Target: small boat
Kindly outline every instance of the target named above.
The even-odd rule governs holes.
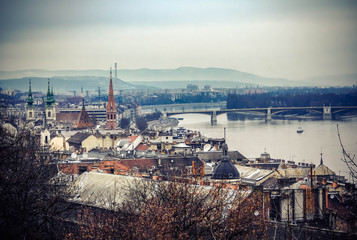
[[[304,130],[300,127],[298,127],[297,132],[298,133],[303,133]]]
[[[176,119],[180,120],[184,120],[184,118],[182,117],[180,117]]]

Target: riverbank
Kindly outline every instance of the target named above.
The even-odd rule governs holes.
[[[179,120],[175,118],[169,118],[161,117],[160,119],[148,122],[148,128],[151,129],[156,130],[160,130],[168,128],[170,128],[178,126]]]
[[[258,118],[233,121],[228,120],[226,114],[217,116],[217,126],[211,126],[210,120],[210,116],[206,115],[192,114],[183,114],[176,117],[183,117],[178,126],[199,131],[207,137],[224,137],[224,128],[226,128],[227,142],[230,150],[237,150],[248,158],[255,158],[265,151],[269,152],[272,158],[288,160],[319,165],[321,158],[321,152],[325,164],[338,174],[345,175],[347,179],[349,171],[346,165],[341,161],[342,153],[338,138],[336,125],[339,125],[342,140],[346,151],[352,155],[357,155],[357,118],[352,118],[344,120],[316,120],[312,121],[286,120],[274,119],[270,121],[266,121],[262,118]],[[304,133],[300,134],[295,132],[298,127],[304,128]]]

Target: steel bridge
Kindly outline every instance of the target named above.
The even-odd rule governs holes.
[[[289,111],[294,110],[303,110],[315,113],[321,114],[323,120],[331,120],[333,115],[340,112],[352,110],[357,110],[357,106],[323,106],[319,107],[280,107],[258,108],[252,108],[232,109],[210,110],[191,110],[185,111],[183,108],[182,111],[170,111],[164,112],[164,115],[169,116],[180,114],[205,114],[211,116],[211,124],[213,125],[217,124],[217,116],[222,114],[235,112],[242,113],[248,113],[246,112],[254,113],[258,113],[266,118],[266,121],[270,121],[274,115],[276,115],[280,113]]]

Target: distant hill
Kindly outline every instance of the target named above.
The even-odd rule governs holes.
[[[186,87],[189,82],[201,86],[208,84],[214,87],[232,87],[257,86],[349,86],[357,84],[357,74],[339,76],[319,77],[299,81],[295,81],[279,78],[269,78],[230,69],[216,68],[204,68],[183,67],[175,69],[147,69],[125,70],[118,70],[118,76],[121,80],[118,89],[131,89],[152,87],[157,88],[179,88]],[[109,76],[109,70],[55,70],[57,71],[33,69],[31,70],[7,71],[0,71],[0,78],[5,80],[0,82],[0,87],[5,88],[13,88],[22,89],[22,83],[18,82],[21,79],[27,80],[29,78],[51,78],[52,82],[63,81],[68,81],[65,86],[60,85],[64,90],[78,88],[86,81],[85,90],[97,89],[99,87],[106,89],[108,84]],[[5,83],[4,81],[14,81],[14,83]],[[115,75],[113,71],[113,79]]]
[[[50,78],[58,76],[89,76],[104,77],[108,77],[109,79],[109,70],[48,70],[34,69],[31,69],[27,70],[5,71],[0,71],[0,79],[26,78],[33,77],[46,78]]]
[[[199,80],[193,81],[184,80],[180,81],[162,81],[134,82],[132,83],[148,86],[146,87],[151,87],[165,89],[182,88],[186,88],[188,84],[197,85],[201,90],[204,86],[208,85],[212,88],[243,88],[248,86],[249,87],[256,87],[256,85],[254,84],[237,82],[227,81],[214,81],[210,80],[206,81],[197,81]]]
[[[267,78],[251,74],[229,69],[217,68],[208,68],[204,69],[200,68],[184,67],[174,69],[147,69],[125,70],[118,70],[118,76],[125,81],[131,82],[172,81],[214,81],[218,80],[223,81],[239,82],[255,84],[261,84],[266,83],[263,85],[280,84],[278,85],[286,84],[290,85],[291,81],[283,79],[277,79]],[[109,71],[107,70],[45,70],[33,69],[31,70],[5,71],[0,71],[0,79],[24,78],[31,77],[39,77],[48,78],[68,76],[88,76],[105,77],[109,78]]]
[[[83,76],[70,76],[68,77],[54,77],[50,78],[50,82],[56,92],[81,91],[82,86],[84,91],[89,90],[89,91],[98,90],[99,86],[102,92],[107,91],[109,87],[109,77]],[[47,85],[48,80],[47,78],[31,77],[27,77],[25,78],[20,78],[4,80],[0,80],[0,87],[4,89],[15,89],[23,91],[28,91],[28,82],[29,78],[31,78],[32,86],[32,91],[40,91],[45,92],[47,89],[48,83]],[[128,83],[118,79],[117,80],[113,79],[113,84],[114,90],[142,89],[153,88],[151,87],[141,86]]]
[[[251,85],[268,86],[290,86],[298,84],[293,81],[282,79],[267,78],[252,74],[229,69],[217,68],[206,68],[204,69],[200,68],[184,67],[174,69],[149,69],[127,70],[121,70],[118,74],[124,79],[131,82],[138,82],[143,83],[143,82],[184,81],[212,81],[240,83]],[[235,86],[232,84],[230,87]]]

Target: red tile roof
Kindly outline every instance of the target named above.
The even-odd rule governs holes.
[[[142,144],[138,145],[138,147],[134,150],[143,151],[144,151],[148,149],[148,146],[144,144]]]
[[[76,129],[81,129],[93,127],[93,124],[89,117],[88,113],[87,112],[84,107],[83,107],[78,118],[73,127]]]
[[[128,138],[130,139],[130,143],[132,143],[139,137],[137,136],[129,136]]]
[[[153,167],[153,166],[157,167],[156,165],[156,161],[153,159],[122,159],[121,158],[120,163],[129,168],[132,169],[135,167],[136,167],[139,169],[143,169],[147,170]]]

